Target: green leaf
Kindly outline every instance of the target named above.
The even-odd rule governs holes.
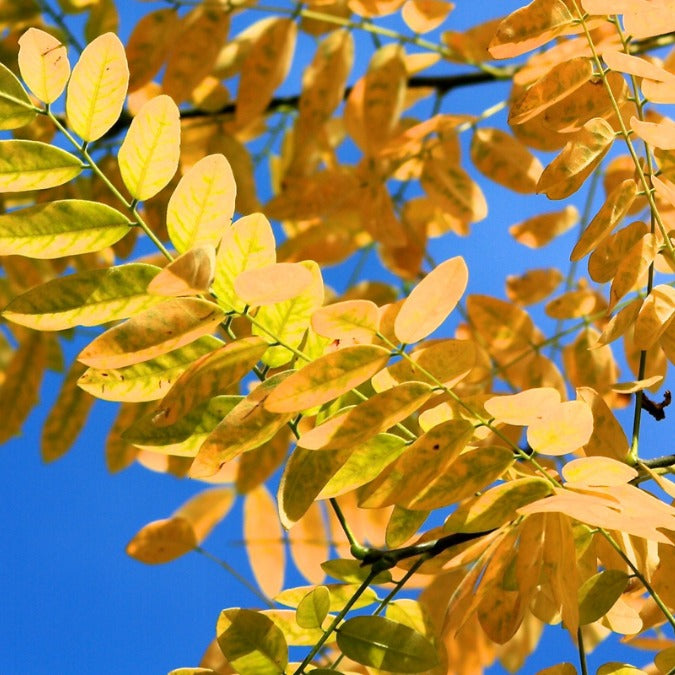
[[[321,563],[321,568],[330,576],[348,583],[359,584],[365,580],[369,575],[371,571],[369,567],[365,567],[361,565],[360,561],[351,559],[333,559]],[[393,579],[389,570],[383,570],[373,579],[373,583],[378,584],[388,583]]]
[[[138,263],[132,263],[115,267],[88,271],[53,280],[31,289],[13,300],[3,312],[3,316],[13,322],[38,330],[62,330],[78,326],[93,326],[131,316],[163,301],[161,297],[146,293],[147,285],[160,270],[155,266]]]
[[[100,399],[112,401],[136,402],[157,400],[162,398],[177,379],[196,360],[222,346],[224,342],[213,336],[204,336],[194,342],[150,360],[118,369],[87,369],[78,380],[78,386]]]
[[[330,607],[330,592],[326,586],[317,586],[304,597],[299,604],[296,611],[296,618],[298,625],[304,628],[319,628],[328,614]]]
[[[64,184],[81,173],[84,166],[78,158],[62,149],[38,141],[24,140],[0,140],[0,192],[18,192],[49,188]]]
[[[166,427],[159,427],[154,424],[153,420],[156,414],[154,410],[140,418],[121,435],[124,440],[140,448],[171,455],[190,457],[195,456],[204,440],[213,429],[237,404],[242,398],[238,396],[218,396],[198,406],[172,426]]]
[[[330,596],[330,611],[337,612],[343,609],[345,605],[352,597],[361,584],[359,583],[351,584],[326,584],[324,587],[328,589]],[[274,600],[278,603],[284,605],[297,608],[306,596],[314,587],[312,586],[303,586],[285,590],[275,596]],[[361,608],[379,601],[377,594],[372,588],[367,588],[352,607],[354,609]],[[359,561],[352,561],[357,564]],[[364,568],[368,572],[368,568]]]
[[[18,79],[10,69],[0,62],[0,130],[8,130],[18,128],[26,125],[33,121],[37,115],[26,91]]]
[[[117,242],[130,231],[131,221],[115,209],[105,204],[82,200],[62,200],[37,205],[0,216],[0,255],[9,255],[16,254],[34,258],[49,259],[98,251]]]
[[[599,619],[607,613],[625,590],[629,579],[628,575],[622,571],[613,569],[608,569],[595,574],[584,582],[578,591],[579,607],[579,625],[586,625]]]
[[[288,648],[282,632],[271,619],[260,613],[244,609],[233,608],[222,611],[217,624],[217,641],[221,650],[232,666],[241,675],[275,675],[283,673],[288,663]]]
[[[359,663],[381,669],[406,673],[419,673],[434,667],[438,661],[435,647],[428,639],[407,626],[379,616],[359,616],[348,620],[337,630],[337,641],[340,649],[345,655]]]

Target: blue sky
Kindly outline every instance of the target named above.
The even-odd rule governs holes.
[[[60,378],[49,372],[42,389],[41,402],[26,423],[22,434],[0,450],[0,520],[4,537],[0,551],[0,673],[163,673],[177,666],[196,665],[213,634],[219,610],[231,606],[257,607],[257,599],[214,563],[195,553],[167,565],[148,567],[128,558],[123,550],[128,540],[147,522],[170,515],[181,503],[201,489],[203,485],[151,472],[137,465],[112,477],[106,472],[103,451],[105,435],[117,408],[111,404],[98,401],[85,430],[68,456],[45,467],[39,457],[40,429],[58,391]],[[432,252],[437,262],[458,254],[480,263],[472,265],[469,292],[502,296],[505,275],[551,264],[551,259],[566,273],[566,256],[574,241],[572,233],[542,251],[532,252],[511,241],[506,228],[532,213],[559,208],[542,197],[518,197],[480,178],[492,211],[486,221],[473,226],[472,236],[464,240],[450,235],[434,242]],[[246,575],[250,574],[241,541],[240,509],[236,507],[204,546]],[[533,673],[564,658],[577,663],[576,652],[564,630],[552,628],[523,672]],[[450,93],[443,110],[454,112],[479,112],[507,94],[506,88],[486,87]],[[459,2],[448,27],[466,27],[500,11],[506,13],[521,4],[514,2]],[[671,451],[663,444],[666,428],[645,417],[644,445],[653,456]],[[126,39],[137,17],[161,4],[122,1],[122,38]],[[590,658],[591,671],[605,660],[621,660],[623,652],[615,643],[601,646]],[[356,262],[352,259],[343,266],[326,271],[326,280],[338,290]],[[283,91],[294,92],[307,52],[296,54],[296,65]],[[373,253],[364,274],[372,278],[383,274]],[[287,585],[305,583],[296,574],[289,575]],[[77,341],[67,348],[71,359],[82,344]],[[629,413],[621,417],[629,430]],[[303,50],[312,46],[310,40],[303,40]],[[264,168],[259,172],[264,186]],[[636,666],[650,659],[646,655]]]

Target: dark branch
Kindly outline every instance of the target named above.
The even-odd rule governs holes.
[[[665,419],[665,412],[664,408],[671,404],[671,392],[667,389],[664,393],[663,400],[661,403],[656,403],[649,398],[643,390],[641,400],[641,407],[658,421]]]

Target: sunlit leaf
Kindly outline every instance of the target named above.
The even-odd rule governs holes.
[[[320,565],[330,557],[330,534],[328,525],[325,521],[324,510],[319,502],[314,502],[308,509],[300,520],[295,523],[287,536],[292,559],[299,572],[313,584],[323,584],[326,575]]]
[[[561,401],[560,393],[552,388],[534,388],[516,394],[493,397],[484,402],[484,406],[487,412],[498,421],[508,424],[522,426],[527,426],[541,419],[548,414],[549,410],[557,408]]]
[[[169,96],[159,95],[145,103],[132,121],[118,154],[119,167],[124,183],[132,196],[138,200],[145,200],[155,195],[166,186],[174,175],[178,165],[180,145],[180,120],[178,108]]]
[[[604,283],[613,279],[621,262],[634,245],[643,238],[649,229],[645,222],[635,221],[615,233],[604,238],[597,246],[590,256],[588,262],[589,276],[598,283]]]
[[[264,406],[272,412],[295,412],[323,404],[349,391],[371,377],[386,364],[389,358],[389,351],[381,347],[373,345],[359,345],[342,349],[328,354],[306,365],[277,386],[266,400]]]
[[[167,391],[185,370],[196,360],[221,346],[223,342],[212,336],[205,336],[185,346],[152,359],[120,369],[101,369],[89,368],[79,377],[78,386],[99,398],[105,400],[134,402],[155,400],[163,398]]]
[[[87,142],[99,139],[112,127],[119,117],[126,98],[129,74],[124,47],[119,38],[113,33],[107,33],[98,37],[84,49],[78,61],[73,68],[67,88],[66,113],[69,124],[75,133]]]
[[[266,343],[258,337],[247,337],[225,345],[196,359],[180,376],[174,385],[158,405],[154,422],[159,426],[170,426],[196,405],[227,389],[231,385],[239,382],[259,360],[266,348]]]
[[[48,144],[37,141],[27,140],[0,140],[0,192],[23,192],[31,190],[51,188],[67,182],[80,174],[84,167],[81,161],[69,152]]]
[[[197,246],[208,244],[216,246],[222,238],[226,227],[230,225],[234,211],[236,192],[236,186],[230,164],[223,154],[213,154],[202,158],[184,174],[173,193],[167,207],[166,222],[167,230],[173,244],[180,253]]]
[[[437,662],[436,650],[431,642],[421,634],[404,625],[379,616],[362,616],[349,619],[337,630],[338,646],[344,654],[362,664],[386,670],[407,673],[415,673],[434,667]]]
[[[574,18],[567,6],[562,0],[535,0],[526,6],[516,10],[501,22],[489,47],[489,52],[493,58],[498,59],[515,57],[525,53],[545,44],[572,25]]]
[[[643,303],[635,322],[634,340],[637,347],[645,350],[650,348],[668,328],[675,316],[675,288],[664,284],[659,284],[653,288]]]
[[[637,477],[638,473],[634,468],[620,461],[607,457],[598,456],[596,457],[587,457],[575,459],[567,463],[562,470],[562,476],[567,483],[572,483],[577,487],[585,485],[591,486],[604,485],[619,485],[627,483]]]
[[[376,434],[386,430],[402,420],[419,408],[433,394],[430,385],[419,382],[408,382],[374,395],[354,407],[339,413],[313,429],[301,435],[297,442],[300,447],[316,450],[355,447],[363,443]]]
[[[223,653],[239,674],[244,675],[282,675],[288,663],[288,648],[282,632],[270,618],[260,613],[245,609],[234,608],[221,611],[216,628],[218,645]]]
[[[285,639],[288,646],[313,646],[322,636],[323,630],[319,628],[304,628],[299,625],[296,619],[296,613],[294,610],[274,609],[267,609],[260,612],[260,613],[271,619],[274,623],[281,631]],[[289,669],[293,669],[298,668],[299,664],[289,663]]]
[[[443,262],[429,273],[411,292],[405,300],[395,320],[394,329],[397,339],[404,343],[414,343],[424,338],[437,329],[452,311],[465,291],[468,280],[468,269],[463,258],[458,256]]]
[[[622,259],[618,266],[610,288],[610,310],[630,291],[642,284],[647,274],[650,265],[656,256],[657,251],[655,238],[653,234],[647,233],[638,241],[634,244]]]
[[[637,186],[634,180],[629,179],[623,182],[613,190],[599,211],[585,229],[571,253],[570,258],[573,262],[579,260],[598,245],[600,241],[616,227],[627,213],[637,196]]]
[[[84,364],[99,369],[120,368],[142,362],[188,344],[207,334],[211,333],[224,318],[224,314],[214,303],[194,298],[179,298],[167,300],[150,308],[100,335],[81,351],[77,358]]]
[[[4,64],[0,62],[0,130],[6,130],[18,128],[28,124],[34,120],[37,114],[31,101],[21,83],[10,69]]]
[[[515,101],[511,107],[509,115],[509,124],[520,124],[534,117],[559,101],[572,94],[592,77],[593,71],[591,62],[588,58],[578,57],[556,65],[537,81],[521,96]]]
[[[166,265],[148,286],[148,291],[159,296],[170,297],[189,295],[197,295],[208,291],[214,276],[216,256],[214,247],[209,244],[190,249]]]
[[[555,298],[546,304],[545,311],[549,317],[561,320],[587,316],[593,313],[598,303],[597,295],[588,289],[579,289],[566,292]]]
[[[577,209],[573,206],[567,206],[562,211],[534,216],[521,223],[509,227],[509,233],[520,243],[531,248],[538,248],[547,244],[555,238],[569,230],[578,221],[579,215]]]
[[[621,461],[627,457],[629,449],[628,441],[620,424],[603,398],[595,391],[588,387],[579,387],[577,391],[578,398],[586,402],[590,407],[593,417],[593,433],[584,447],[584,452],[589,456],[607,457]]]
[[[140,263],[132,263],[126,265],[84,272],[52,280],[17,297],[3,310],[3,316],[11,321],[39,330],[61,330],[80,325],[92,326],[128,317],[161,302],[162,298],[148,294],[146,290],[148,284],[158,272],[160,268]]]
[[[330,593],[327,587],[323,586],[317,586],[302,599],[297,608],[296,615],[297,624],[305,628],[316,628],[321,627],[323,621],[326,617],[330,608]]]
[[[213,288],[222,306],[242,311],[246,304],[234,293],[234,281],[244,270],[258,269],[276,262],[276,243],[270,223],[262,213],[256,213],[244,217],[233,223],[232,227],[225,230],[218,250]]]
[[[547,297],[556,289],[563,279],[563,275],[558,269],[552,268],[539,269],[529,270],[520,276],[508,276],[506,280],[506,293],[510,300],[519,304],[527,305],[536,303]]]
[[[300,263],[275,263],[271,265],[255,269],[245,270],[238,275],[234,281],[234,290],[238,297],[246,304],[253,307],[272,304],[292,299],[302,294],[305,289],[312,283],[313,277],[311,271]]]
[[[667,118],[659,122],[648,122],[640,120],[633,116],[630,120],[630,126],[637,136],[653,147],[670,150],[675,149],[675,122]]]
[[[60,200],[37,205],[0,216],[0,255],[10,255],[17,254],[35,258],[55,258],[97,251],[113,244],[124,236],[130,231],[131,223],[122,213],[104,204],[91,201],[77,200]]]
[[[551,199],[564,199],[577,191],[609,150],[615,138],[614,131],[607,121],[601,118],[593,118],[583,126],[581,130],[573,135],[573,140],[569,141],[561,153],[546,167],[539,180],[537,187],[537,193],[544,193]]]
[[[587,443],[592,433],[593,427],[593,417],[589,406],[583,401],[567,401],[548,409],[547,413],[540,419],[530,424],[527,433],[528,442],[535,452],[548,455],[563,455],[575,451]]]
[[[277,512],[276,502],[263,484],[246,494],[244,501],[244,536],[249,561],[255,578],[262,591],[269,597],[273,597],[280,592],[283,587],[285,567],[285,550],[282,531]]]
[[[315,311],[311,319],[311,324],[314,331],[319,334],[334,340],[359,342],[370,340],[377,330],[379,319],[378,309],[376,304],[368,300],[348,300],[327,305]]]
[[[67,48],[60,41],[50,34],[37,28],[29,28],[19,39],[20,50],[18,56],[18,60],[22,77],[33,93],[41,100],[46,103],[53,103],[62,94],[70,75],[70,65],[67,54]]]
[[[354,583],[340,584],[332,583],[323,585],[329,591],[330,601],[330,611],[335,612],[340,611],[358,588],[359,583],[355,582]],[[286,589],[274,597],[275,602],[283,605],[297,608],[304,597],[312,590],[313,586],[303,586],[295,588]],[[368,587],[362,595],[355,601],[354,608],[360,608],[370,605],[378,600],[377,594],[373,588]],[[338,562],[338,561],[332,559],[331,563]]]
[[[270,440],[276,433],[291,417],[291,413],[281,414],[269,412],[264,405],[266,397],[291,373],[279,373],[267,379],[258,386],[230,412],[213,431],[202,445],[189,473],[193,477],[209,476],[216,472],[221,465],[242,453],[255,449]]]

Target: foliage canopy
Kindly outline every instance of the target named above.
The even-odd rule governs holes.
[[[0,422],[0,440],[15,436],[36,400],[44,371],[61,368],[62,342],[81,326],[103,327],[68,367],[60,394],[44,425],[42,455],[49,462],[69,451],[96,397],[121,404],[104,449],[111,472],[139,462],[154,470],[213,483],[167,517],[144,526],[128,544],[127,554],[147,564],[165,563],[196,549],[241,498],[244,540],[264,610],[225,608],[201,665],[174,673],[476,673],[498,659],[513,672],[520,669],[547,624],[562,624],[579,646],[581,672],[587,672],[586,653],[611,633],[656,655],[650,671],[609,663],[597,672],[674,672],[675,524],[674,456],[653,457],[640,441],[643,416],[664,420],[671,393],[662,390],[675,353],[675,126],[665,106],[675,103],[675,3],[671,0],[538,0],[464,31],[453,30],[453,4],[444,0],[319,0],[274,8],[230,0],[168,0],[138,21],[125,45],[117,36],[118,11],[113,0],[0,0],[0,129],[12,132],[0,141],[2,305],[0,406],[15,411]],[[494,216],[483,189],[488,180],[542,205],[536,214],[507,228],[518,244],[538,250],[573,229],[566,275],[551,265],[506,278],[504,299],[470,292],[472,270],[486,263],[486,251],[434,261],[434,239],[472,236],[472,224]],[[506,83],[509,97],[475,115],[449,105],[448,91]],[[324,284],[323,271],[354,256],[357,270],[338,295]],[[362,277],[362,262],[375,251],[394,283]],[[285,588],[285,548],[310,586]],[[294,65],[303,71],[297,96],[278,94]],[[624,430],[615,413],[631,405],[632,428]],[[633,375],[619,379],[619,349]],[[308,36],[314,37],[312,56],[296,47]],[[571,664],[558,664],[545,673],[574,673]],[[269,162],[269,188],[255,166]],[[85,16],[83,42],[72,20]]]

